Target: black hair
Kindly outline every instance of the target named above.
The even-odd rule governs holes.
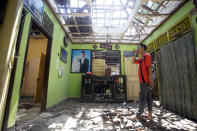
[[[140,45],[139,43],[140,46],[144,48],[145,52],[147,48],[147,46],[146,45],[141,43]]]
[[[81,51],[81,55],[83,52],[85,55],[85,51]]]

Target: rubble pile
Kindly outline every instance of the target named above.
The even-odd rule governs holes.
[[[139,130],[152,131],[175,130],[193,130],[197,129],[197,123],[194,122],[185,118],[184,117],[164,109],[159,106],[158,102],[154,102],[153,113],[153,121],[142,120],[138,121],[133,121],[133,117],[135,116],[135,112],[137,111],[137,107],[138,103],[134,102],[127,103],[121,104],[123,103],[81,103],[77,101],[72,100],[66,101],[44,113],[39,114],[28,120],[26,117],[26,122],[21,122],[23,118],[17,122],[16,130],[20,130],[43,131],[78,131],[105,130],[109,131],[124,130]],[[147,110],[144,111],[147,112]]]

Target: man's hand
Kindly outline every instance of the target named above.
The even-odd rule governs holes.
[[[137,55],[137,50],[135,48],[133,51],[135,55],[136,57]]]

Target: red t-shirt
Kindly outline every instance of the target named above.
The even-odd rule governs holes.
[[[142,67],[142,72],[144,79],[145,83],[149,83],[149,74],[148,67],[151,66],[152,66],[151,59],[151,55],[147,53],[145,53],[142,57],[136,60],[136,64],[139,64],[139,69],[138,73],[139,75],[139,79],[140,83],[143,83],[143,80],[141,74],[141,69]],[[142,59],[142,64],[140,64],[140,62]]]

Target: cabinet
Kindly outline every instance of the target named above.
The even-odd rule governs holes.
[[[82,79],[81,96],[81,100],[83,101],[104,102],[119,101],[123,101],[127,100],[127,95],[126,80],[126,76],[124,75],[105,76],[86,75],[82,75]]]

